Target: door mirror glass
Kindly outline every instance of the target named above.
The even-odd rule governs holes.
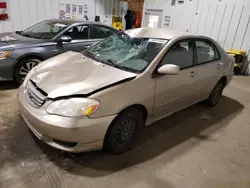
[[[177,75],[178,74],[180,70],[179,66],[171,64],[167,64],[162,66],[158,69],[158,73],[163,74],[173,75]]]
[[[72,40],[72,38],[71,37],[66,35],[63,35],[56,41],[61,42],[71,42]]]

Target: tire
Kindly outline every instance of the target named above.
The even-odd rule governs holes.
[[[18,63],[15,68],[14,73],[14,79],[16,83],[20,85],[24,80],[29,71],[36,66],[41,62],[41,60],[34,58],[27,58],[25,59],[24,59],[18,62]]]
[[[136,108],[128,108],[128,109],[122,112],[114,119],[109,128],[106,134],[104,142],[104,150],[115,154],[120,154],[126,152],[130,150],[136,145],[139,140],[140,134],[143,127],[144,127],[145,121],[143,117],[143,112]]]
[[[225,87],[225,85],[223,81],[221,79],[216,85],[211,93],[209,97],[205,102],[205,104],[212,107],[216,106],[219,102],[221,98],[223,91]]]

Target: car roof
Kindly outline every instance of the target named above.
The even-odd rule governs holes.
[[[77,24],[93,24],[106,26],[107,27],[111,27],[108,25],[106,25],[98,22],[90,21],[77,20],[73,20],[59,19],[49,19],[48,21],[60,22],[60,23],[68,25]]]
[[[124,32],[126,33],[132,37],[145,38],[158,38],[170,40],[173,38],[180,36],[183,36],[188,35],[186,36],[195,35],[193,34],[179,31],[165,28],[150,28],[142,27],[144,28],[131,29]]]

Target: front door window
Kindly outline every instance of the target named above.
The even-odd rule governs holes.
[[[81,26],[76,26],[65,32],[64,35],[70,36],[72,39],[73,40],[81,40],[88,39],[89,37],[89,26],[85,25],[79,25]]]
[[[180,69],[184,69],[192,66],[193,64],[193,55],[194,51],[193,46],[191,41],[181,41],[174,44],[167,53],[162,60],[161,64],[159,65],[162,66],[168,64],[172,64],[176,65],[180,67]]]

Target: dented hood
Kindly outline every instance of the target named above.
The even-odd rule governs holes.
[[[37,66],[34,73],[31,77],[31,81],[32,79],[40,89],[47,93],[49,98],[54,98],[66,96],[82,94],[87,95],[101,89],[127,79],[132,78],[136,76],[136,74],[121,70],[117,68],[97,62],[94,60],[86,57],[80,53],[70,51],[47,60]]]

